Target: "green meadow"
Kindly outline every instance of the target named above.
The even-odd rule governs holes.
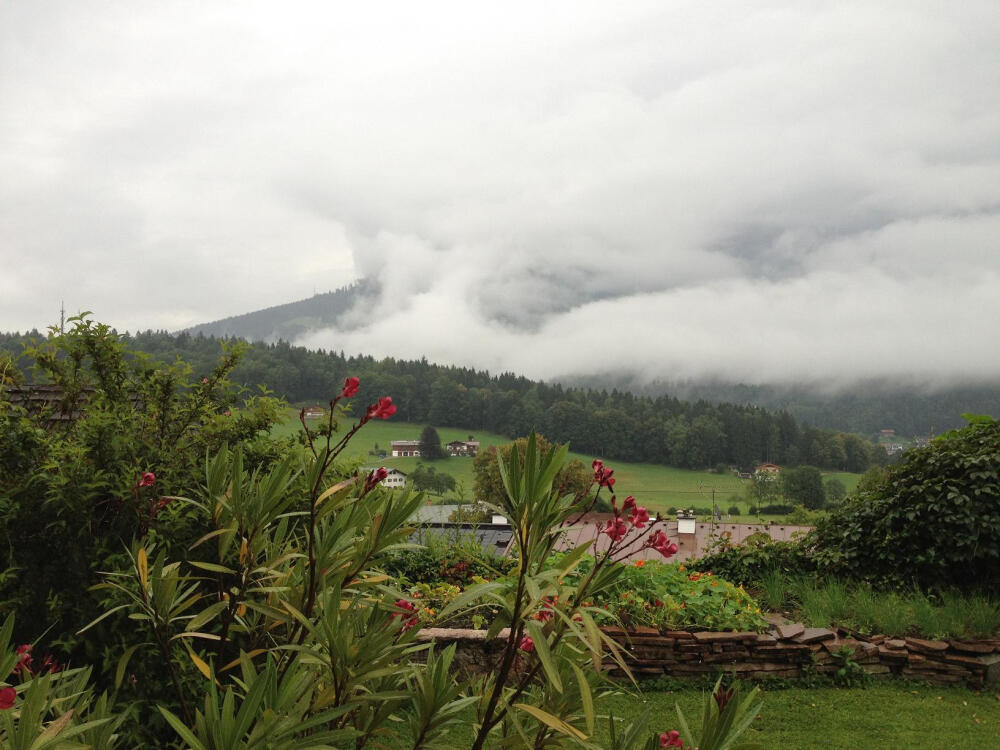
[[[651,510],[665,512],[669,508],[712,507],[714,501],[724,514],[733,505],[739,505],[742,517],[734,520],[753,521],[756,517],[747,516],[747,504],[742,495],[746,482],[733,475],[675,468],[661,465],[609,460],[607,464],[615,470],[616,492],[622,496],[630,494]],[[384,466],[410,473],[422,459],[410,457],[377,457],[376,452],[381,449],[389,452],[391,440],[418,440],[425,425],[390,420],[367,423],[352,440],[345,454],[345,458],[359,461],[362,466]],[[463,500],[471,500],[474,477],[471,458],[455,457],[428,463],[439,472],[450,474],[463,490]],[[492,433],[442,427],[437,429],[443,444],[456,440],[477,439],[483,448],[510,443],[509,439]],[[273,430],[275,436],[290,435],[301,431],[297,410],[289,410],[288,419]],[[832,473],[823,475],[838,478],[851,492],[856,486],[861,475],[846,473]],[[589,465],[595,457],[571,452],[571,456]],[[320,425],[320,420],[309,420],[310,425]],[[350,423],[344,422],[341,429],[349,429]]]

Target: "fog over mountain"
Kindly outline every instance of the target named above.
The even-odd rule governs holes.
[[[123,329],[184,327],[289,302],[365,279],[378,283],[379,295],[294,338],[303,345],[509,370],[538,378],[631,376],[638,381],[704,379],[751,383],[838,382],[868,378],[901,378],[929,385],[1000,380],[1000,246],[1000,7],[994,2],[898,2],[868,4],[803,2],[715,3],[397,3],[345,6],[317,2],[167,5],[31,3],[0,6],[0,329],[24,329],[54,322],[61,299]]]

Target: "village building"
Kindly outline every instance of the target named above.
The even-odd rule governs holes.
[[[391,442],[391,455],[394,457],[417,457],[421,456],[421,452],[420,448],[421,444],[419,440],[396,440]]]
[[[757,474],[768,474],[774,476],[779,475],[781,470],[780,466],[773,463],[763,463],[756,466],[754,473]]]
[[[406,474],[398,469],[392,468],[388,470],[387,476],[379,483],[383,486],[393,489],[401,489],[405,487],[406,483]]]
[[[474,440],[464,441],[456,440],[448,443],[445,447],[450,456],[464,456],[475,457],[478,453],[480,446],[480,442]]]
[[[326,413],[324,407],[316,405],[305,407],[302,411],[302,417],[308,419],[318,419],[324,417]]]

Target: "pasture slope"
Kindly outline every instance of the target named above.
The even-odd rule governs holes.
[[[639,503],[653,510],[664,512],[671,507],[712,507],[713,498],[724,514],[734,504],[739,506],[743,515],[747,513],[747,504],[742,496],[745,480],[739,480],[736,476],[676,468],[654,464],[630,463],[619,460],[609,460],[608,465],[615,469],[616,490],[620,496],[634,495]],[[409,457],[376,457],[376,449],[388,451],[392,440],[418,440],[425,425],[388,420],[370,422],[363,427],[352,441],[344,457],[359,461],[362,466],[384,466],[397,468],[405,473],[410,473],[421,459]],[[473,477],[472,458],[449,458],[428,463],[438,471],[452,475],[463,492],[463,499],[472,500]],[[442,427],[437,429],[443,444],[472,437],[480,442],[483,449],[510,442],[507,438],[495,434],[473,430]],[[290,409],[288,418],[272,431],[275,436],[291,435],[301,430],[297,411]],[[834,473],[827,475],[839,478],[851,492],[856,485],[860,475],[847,473]],[[571,456],[589,465],[594,457],[571,452]],[[341,425],[349,430],[349,422]]]

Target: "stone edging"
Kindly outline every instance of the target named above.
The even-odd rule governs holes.
[[[658,631],[652,628],[638,627],[626,631],[612,626],[601,629],[622,646],[632,673],[642,680],[662,676],[685,677],[726,672],[753,679],[772,678],[797,679],[813,673],[830,674],[841,668],[844,660],[837,655],[844,653],[866,673],[878,677],[898,676],[903,678],[924,680],[937,684],[963,684],[975,688],[1000,681],[1000,640],[966,642],[956,640],[892,639],[882,635],[867,636],[845,629],[808,628],[796,623],[774,624],[767,633],[739,632]],[[479,673],[492,669],[506,638],[506,631],[491,641],[486,640],[484,631],[448,629],[424,629],[418,635],[418,641],[433,641],[442,645],[457,643],[456,668]],[[625,676],[612,661],[604,664],[611,677]]]

